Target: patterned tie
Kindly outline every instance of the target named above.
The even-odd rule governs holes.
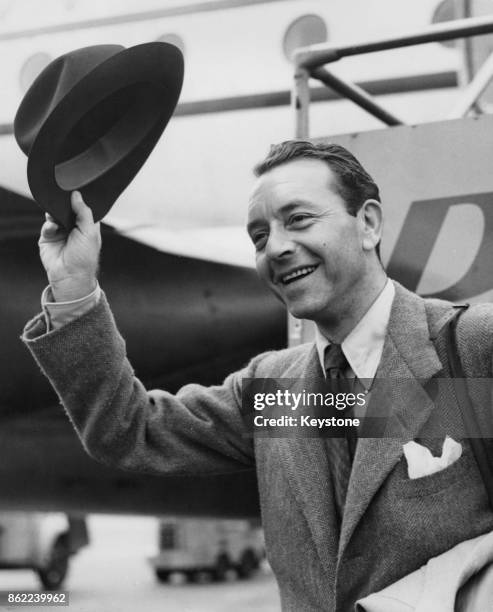
[[[326,446],[330,467],[333,478],[335,499],[340,523],[342,519],[354,452],[355,439],[350,435],[346,437],[330,438],[326,439]],[[333,344],[326,349],[324,363],[327,375],[327,380],[330,382],[332,393],[349,392],[351,382],[345,375],[349,365],[342,350],[341,345]],[[347,408],[344,412],[344,417],[349,417],[351,414]]]

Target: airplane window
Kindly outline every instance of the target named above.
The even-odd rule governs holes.
[[[465,17],[483,17],[493,15],[493,0],[465,0],[461,3],[456,3],[456,0],[442,0],[435,9],[432,20],[433,23],[439,23]],[[472,76],[476,73],[493,51],[493,35],[484,35],[470,38],[466,51],[469,65]],[[492,113],[493,107],[493,85],[490,84],[481,95],[480,104],[484,112]],[[457,43],[457,41],[443,41],[443,45],[453,48]]]
[[[294,50],[300,47],[318,43],[322,43],[328,41],[328,30],[325,22],[320,16],[313,14],[309,14],[298,18],[290,24],[284,36],[283,45],[284,56],[291,62]]]
[[[459,18],[458,11],[458,5],[456,4],[456,0],[442,0],[437,6],[433,14],[432,19],[432,24],[435,24],[454,20]],[[451,40],[449,41],[443,41],[441,42],[444,46],[453,48],[456,44],[456,40]]]
[[[46,66],[51,62],[52,58],[50,55],[44,52],[38,52],[28,58],[24,63],[21,69],[19,79],[22,92],[25,93],[35,79]]]
[[[185,56],[185,45],[183,39],[178,35],[173,33],[170,33],[159,36],[156,40],[158,42],[166,42],[174,45],[179,48],[183,55]]]
[[[493,14],[493,0],[463,0],[461,3],[456,0],[442,0],[437,6],[433,14],[432,23],[441,23],[467,17],[480,17]],[[450,41],[444,41],[440,44],[453,48],[457,42],[455,39]],[[487,39],[492,39],[491,36],[483,36],[478,38],[475,42],[481,42]]]

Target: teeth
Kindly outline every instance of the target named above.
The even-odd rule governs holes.
[[[287,275],[283,276],[281,280],[285,284],[295,279],[306,275],[311,273],[312,272],[316,269],[316,266],[310,266],[302,268],[301,268]]]

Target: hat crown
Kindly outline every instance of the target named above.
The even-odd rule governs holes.
[[[53,61],[38,77],[27,92],[19,108],[14,123],[15,137],[20,147],[28,157],[27,172],[29,186],[36,202],[66,228],[72,227],[74,221],[70,203],[70,192],[77,188],[92,209],[95,220],[100,220],[135,176],[153,149],[166,126],[177,103],[183,80],[184,65],[182,53],[173,45],[157,41],[137,45],[127,49],[118,45],[98,45],[70,52]]]
[[[38,76],[27,91],[14,119],[14,131],[17,142],[25,154],[29,155],[30,149],[40,129],[53,110],[72,88],[103,62],[124,49],[122,45],[96,45],[72,51],[61,56],[49,64]]]

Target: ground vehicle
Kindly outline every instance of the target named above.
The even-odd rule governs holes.
[[[166,518],[159,521],[159,554],[151,559],[157,579],[165,582],[173,572],[184,572],[192,581],[204,572],[208,572],[217,580],[224,580],[229,570],[234,568],[240,578],[249,578],[264,556],[264,544],[262,531],[256,522],[241,520],[224,520],[181,518]]]
[[[60,513],[3,512],[0,515],[0,569],[19,569],[32,568],[38,575],[42,586],[46,589],[60,589],[68,570],[70,557],[77,552],[80,548],[88,543],[88,537],[84,519],[75,519]]]

